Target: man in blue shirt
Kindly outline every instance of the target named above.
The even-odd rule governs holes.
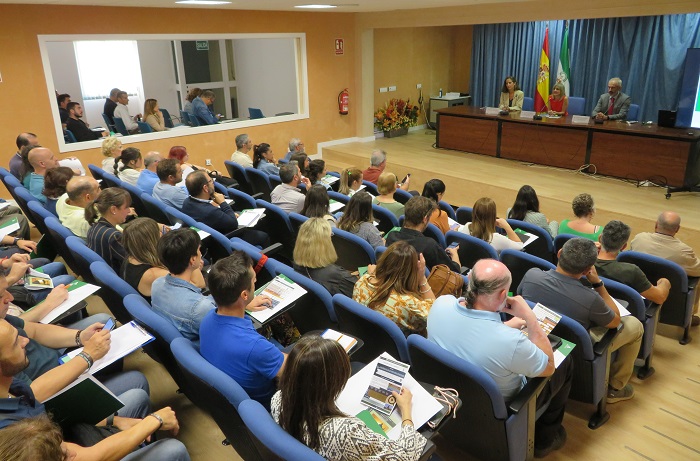
[[[144,169],[140,174],[136,184],[138,188],[150,195],[152,195],[154,187],[160,180],[157,174],[157,166],[162,158],[159,152],[151,151],[144,157]]]
[[[237,251],[228,257],[216,262],[209,273],[208,282],[213,297],[217,304],[217,309],[208,313],[202,322],[200,329],[201,344],[200,351],[204,358],[235,380],[251,397],[269,408],[271,398],[276,390],[275,378],[281,375],[287,356],[265,338],[255,331],[251,320],[245,317],[245,310],[263,310],[271,307],[271,300],[265,296],[254,296],[256,278],[251,258],[241,251]]]
[[[215,95],[213,91],[209,90],[204,90],[201,95],[195,98],[192,103],[192,111],[194,116],[198,117],[200,124],[207,125],[216,124],[218,121],[215,115],[211,111],[208,106],[210,106],[215,101]]]
[[[497,260],[483,259],[475,264],[470,274],[466,300],[447,296],[440,297],[434,302],[428,317],[428,339],[465,360],[484,369],[495,381],[507,402],[513,399],[523,387],[528,377],[552,377],[537,398],[537,409],[548,403],[548,407],[536,422],[535,437],[535,457],[542,457],[565,444],[566,432],[562,425],[566,401],[571,387],[572,373],[571,361],[568,357],[555,369],[553,351],[547,336],[539,325],[536,316],[522,297],[508,297],[512,277],[506,266]],[[501,311],[514,315],[512,319],[504,323],[499,316]],[[527,327],[527,337],[521,330]]]
[[[181,209],[184,201],[188,196],[187,192],[181,187],[176,185],[182,181],[182,170],[178,159],[165,159],[158,162],[156,169],[157,175],[160,181],[153,186],[152,196],[156,199],[179,210]]]
[[[52,151],[43,147],[35,147],[28,152],[28,161],[33,170],[24,177],[23,184],[35,198],[45,205],[47,200],[43,194],[44,184],[44,177],[47,170],[58,167],[59,163]]]

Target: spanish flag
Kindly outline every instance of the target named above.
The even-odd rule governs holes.
[[[549,96],[549,76],[550,72],[549,57],[548,34],[548,28],[547,26],[545,33],[540,60],[539,70],[537,80],[537,87],[534,99],[534,108],[535,112],[547,112],[546,106]]]

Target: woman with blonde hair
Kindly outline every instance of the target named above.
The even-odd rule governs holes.
[[[144,111],[143,113],[144,121],[149,124],[152,129],[157,132],[164,131],[166,129],[163,115],[159,108],[157,100],[148,98],[144,104]]]
[[[486,197],[482,197],[475,202],[472,213],[472,221],[457,230],[483,240],[493,246],[498,253],[505,249],[522,250],[524,246],[521,240],[508,223],[506,219],[497,217],[495,202],[490,198]],[[496,227],[506,230],[507,237],[497,232]]]
[[[359,190],[362,185],[363,175],[361,170],[353,167],[354,168],[347,168],[343,170],[340,175],[339,188],[338,192],[351,197],[355,193]]]
[[[301,338],[291,351],[285,362],[285,369],[280,378],[279,385],[280,390],[271,398],[271,413],[276,422],[293,437],[303,443],[326,459],[333,461],[355,461],[372,460],[415,461],[420,458],[425,447],[426,439],[416,431],[412,418],[412,393],[406,388],[393,393],[401,420],[401,432],[397,440],[392,440],[373,431],[357,417],[345,414],[336,406],[336,401],[351,375],[349,356],[338,342],[312,335]]]
[[[345,212],[338,222],[337,227],[342,230],[349,232],[367,241],[375,249],[379,246],[383,246],[385,241],[380,232],[374,225],[374,220],[372,212],[372,196],[368,193],[364,191],[360,191],[352,196],[345,208]]]
[[[548,107],[548,114],[551,115],[568,116],[568,106],[569,102],[566,93],[565,87],[562,82],[557,82],[553,88],[552,93],[549,97],[547,105]]]
[[[563,220],[559,226],[559,234],[565,233],[575,235],[579,237],[583,237],[597,242],[599,235],[603,232],[603,227],[591,224],[591,221],[595,215],[596,211],[594,201],[591,195],[587,193],[583,193],[576,196],[572,202],[572,209],[576,218],[572,220],[568,219]]]
[[[118,137],[110,136],[103,140],[101,148],[102,154],[105,158],[102,162],[102,169],[113,175],[115,159],[121,155],[122,148],[122,144]]]
[[[335,264],[338,258],[331,239],[331,225],[323,218],[311,218],[301,225],[299,230],[293,254],[295,271],[302,274],[324,286],[331,295],[340,293],[352,298],[353,288],[359,277],[352,274],[345,269]]]
[[[377,205],[390,211],[395,215],[397,219],[404,214],[404,205],[401,203],[394,200],[394,194],[397,189],[398,180],[395,174],[388,172],[384,172],[379,177],[377,181],[377,188],[380,195],[373,199],[373,204]]]
[[[412,245],[405,241],[398,241],[388,247],[379,259],[376,268],[370,266],[367,273],[361,277],[355,285],[353,296],[354,300],[381,313],[398,325],[406,335],[413,333],[426,334],[428,312],[432,306],[435,296],[427,280],[425,272],[425,261],[422,254],[418,254]]]
[[[167,226],[159,224],[151,218],[137,218],[124,227],[122,235],[122,244],[126,255],[126,259],[121,274],[123,279],[140,293],[150,304],[151,298],[151,289],[153,281],[168,274],[168,271],[158,257],[157,246],[160,237],[169,230]],[[205,288],[205,283],[201,270],[197,269],[192,273],[191,283],[200,288]]]

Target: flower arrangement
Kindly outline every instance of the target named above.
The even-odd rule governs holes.
[[[387,102],[383,108],[379,108],[374,114],[375,120],[374,124],[376,128],[385,132],[414,126],[417,124],[418,116],[420,113],[418,106],[411,104],[410,99],[406,100],[400,99],[392,99]]]

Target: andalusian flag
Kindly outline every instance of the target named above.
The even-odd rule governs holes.
[[[569,82],[570,78],[569,53],[568,37],[569,33],[568,28],[568,20],[566,23],[564,35],[562,41],[557,73],[557,81],[563,84],[565,88],[566,94],[568,97],[570,94],[570,86]]]
[[[549,60],[548,31],[548,28],[547,26],[545,33],[542,49],[539,69],[537,81],[537,88],[534,100],[534,108],[535,112],[546,112],[546,106],[549,96],[549,75],[550,71]]]

